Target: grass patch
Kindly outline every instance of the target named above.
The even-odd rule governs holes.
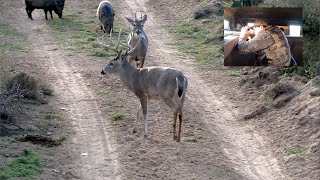
[[[25,149],[20,156],[15,159],[11,162],[7,164],[0,165],[0,180],[11,179],[31,179],[36,177],[36,176],[40,174],[41,170],[41,164],[40,157],[35,153],[30,150],[26,149]]]
[[[9,37],[17,36],[21,36],[23,35],[11,27],[10,28],[9,24],[2,22],[0,22],[0,37],[6,37],[4,36]]]
[[[125,119],[124,118],[124,114],[121,113],[116,111],[114,111],[110,114],[112,121],[117,121]]]
[[[99,28],[95,18],[85,19],[80,16],[81,15],[76,14],[66,11],[64,14],[64,19],[60,19],[52,21],[47,21],[47,23],[51,28],[54,33],[55,40],[59,43],[64,45],[68,50],[74,53],[78,53],[79,51],[88,55],[101,57],[108,56],[112,56],[117,55],[112,51],[107,51],[98,46],[96,39],[97,37],[94,27]],[[128,31],[122,32],[122,39],[126,39],[124,37]],[[116,31],[118,31],[119,27],[115,22],[114,26]],[[114,33],[113,39],[117,38],[116,37],[116,33]],[[107,37],[104,39],[108,39],[106,34],[103,34]],[[101,36],[101,34],[98,35]]]
[[[3,53],[7,54],[12,52],[21,51],[26,51],[24,44],[18,43],[12,43],[12,39],[19,38],[23,36],[23,35],[13,28],[8,24],[3,22],[0,22],[0,53],[3,54]],[[2,55],[0,57],[1,57]]]
[[[217,25],[216,25],[221,17],[217,17],[216,19],[212,18],[204,21],[185,21],[178,24],[170,30],[172,32],[176,34],[177,38],[177,42],[176,44],[181,51],[195,57],[199,63],[215,63],[219,57],[223,57],[223,53],[220,50],[222,42],[219,38],[214,38],[213,32],[217,31]]]
[[[21,44],[7,44],[6,46],[7,50],[11,51],[12,52],[20,51],[25,52],[26,50],[25,46]]]
[[[226,70],[226,74],[230,76],[237,77],[242,77],[241,72],[240,74],[240,70]]]
[[[55,138],[54,139],[55,142],[59,145],[64,141],[66,140],[66,137],[62,135],[59,136]]]
[[[303,154],[303,150],[300,148],[296,147],[287,146],[285,147],[285,151],[288,155],[297,154]]]
[[[278,97],[283,94],[290,94],[296,91],[297,91],[297,89],[289,84],[277,83],[278,84],[273,84],[268,87],[262,94],[260,97],[260,100],[265,104],[271,104],[272,101]]]
[[[44,118],[49,120],[54,119],[61,119],[61,115],[60,114],[52,113],[46,113],[45,115],[44,113]]]

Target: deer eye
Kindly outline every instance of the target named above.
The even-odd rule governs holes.
[[[145,24],[140,25],[143,27],[144,25]]]

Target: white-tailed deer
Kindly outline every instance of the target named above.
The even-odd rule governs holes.
[[[183,106],[188,83],[187,79],[182,72],[174,68],[158,67],[137,68],[128,62],[128,55],[136,50],[137,45],[129,51],[122,52],[117,49],[119,44],[120,34],[118,40],[118,44],[116,47],[112,47],[110,41],[110,45],[106,45],[98,39],[98,43],[107,50],[112,50],[117,52],[118,56],[109,62],[102,70],[101,74],[113,74],[119,76],[124,85],[129,89],[139,98],[140,102],[140,106],[138,110],[137,117],[134,124],[132,132],[135,133],[136,131],[136,127],[139,117],[141,110],[143,114],[144,124],[144,136],[147,137],[147,107],[149,99],[161,99],[172,109],[174,113],[173,122],[173,138],[178,142],[180,142],[181,127],[182,123],[183,115]],[[179,118],[179,126],[178,133],[176,132],[177,118]]]
[[[143,68],[141,67],[143,67],[148,48],[148,39],[146,34],[143,29],[145,23],[147,19],[147,15],[145,15],[138,20],[135,12],[135,20],[133,20],[127,17],[125,17],[130,23],[133,27],[133,29],[129,35],[127,40],[127,44],[132,50],[135,46],[136,47],[135,51],[134,51],[129,55],[130,57],[130,62],[134,60],[133,64],[136,63],[137,67]]]

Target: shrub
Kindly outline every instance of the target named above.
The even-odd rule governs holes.
[[[25,73],[18,73],[7,82],[7,89],[8,91],[12,89],[20,90],[21,91],[21,95],[26,98],[30,98],[36,100],[38,99],[40,94],[40,90],[38,82],[33,77],[28,75]]]

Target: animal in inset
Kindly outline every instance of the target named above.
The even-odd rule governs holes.
[[[105,32],[110,33],[113,28],[114,17],[115,15],[112,5],[109,1],[105,0],[102,0],[99,5],[97,10],[97,14],[96,14],[99,19],[101,23],[100,28],[101,26],[101,30],[103,30]]]
[[[187,79],[183,73],[178,70],[174,68],[161,67],[157,67],[137,68],[128,62],[128,56],[138,48],[137,44],[134,48],[124,52],[118,50],[110,45],[106,45],[99,41],[99,38],[97,42],[107,50],[109,49],[118,53],[117,57],[110,61],[102,70],[101,74],[114,74],[120,77],[120,79],[126,87],[130,90],[139,98],[140,102],[140,106],[137,114],[137,118],[135,121],[132,132],[136,133],[136,127],[139,117],[141,110],[143,114],[144,124],[144,136],[147,137],[147,115],[148,101],[151,99],[162,99],[168,107],[172,109],[174,117],[173,118],[173,138],[178,142],[180,142],[181,136],[181,128],[183,117],[183,110],[182,110],[187,90],[188,83]],[[179,125],[178,134],[176,131],[177,121],[177,117],[179,120]]]
[[[137,20],[136,13],[135,14],[135,20],[133,20],[127,17],[125,17],[128,21],[133,26],[133,30],[131,32],[128,37],[127,43],[128,47],[132,48],[136,47],[135,51],[134,51],[129,55],[130,57],[130,61],[132,64],[132,61],[136,62],[137,67],[143,68],[141,67],[143,67],[148,48],[148,39],[146,34],[143,29],[145,23],[147,19],[147,15],[145,15],[139,20]]]
[[[45,18],[48,19],[47,16],[47,14],[48,10],[51,16],[51,19],[53,19],[52,12],[53,11],[60,17],[58,18],[62,18],[64,6],[65,0],[25,0],[26,8],[25,8],[29,18],[32,20],[33,20],[32,15],[32,11],[35,9],[44,9],[45,14]]]

